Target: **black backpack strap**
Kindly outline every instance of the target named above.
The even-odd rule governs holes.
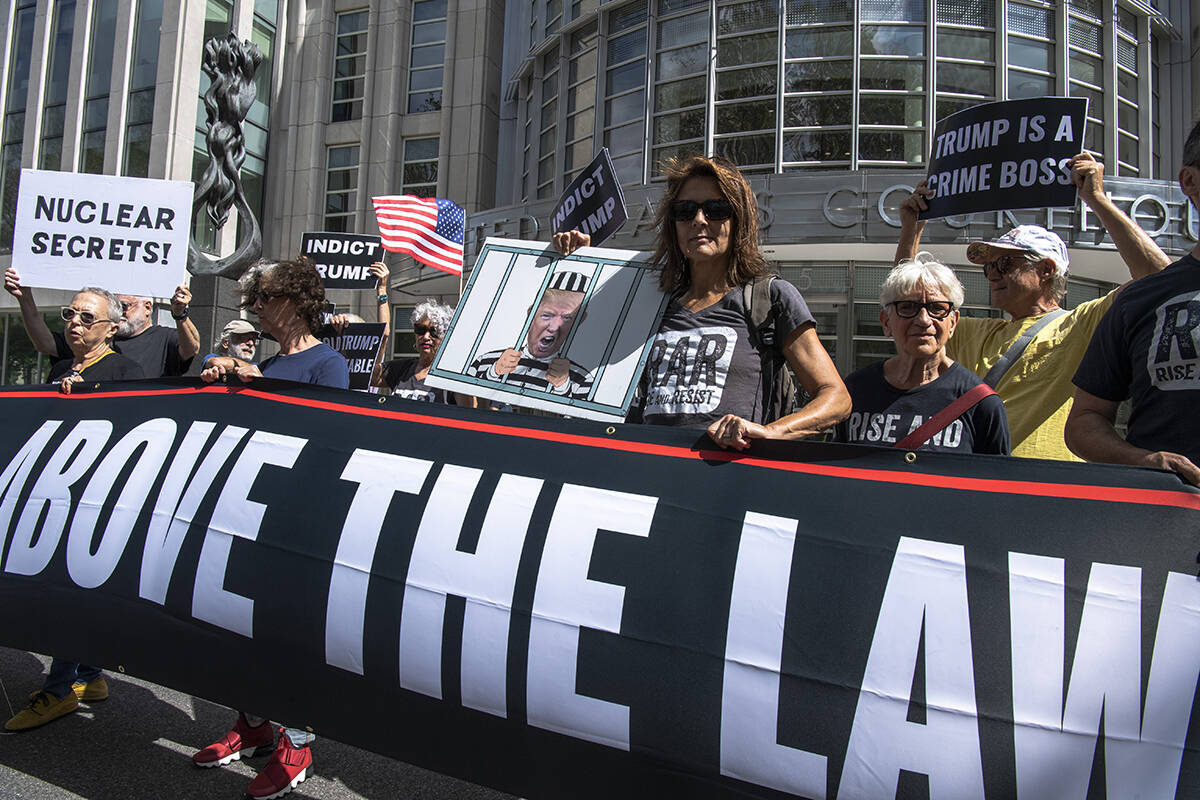
[[[783,356],[777,334],[775,309],[770,294],[771,283],[779,276],[769,274],[757,276],[743,286],[743,300],[751,344],[759,355],[761,361],[762,403],[764,423],[774,421],[786,411],[781,407],[789,401],[792,393],[785,391],[785,397],[777,397],[786,368],[786,360]]]

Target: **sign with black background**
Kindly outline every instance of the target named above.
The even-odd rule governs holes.
[[[980,104],[943,118],[935,127],[928,176],[929,187],[935,191],[920,219],[932,219],[981,212],[1031,208],[1074,207],[1077,194],[1065,162],[1083,150],[1087,98],[1044,97]]]
[[[368,388],[382,338],[386,327],[384,323],[348,323],[339,334],[330,324],[323,325],[316,336],[346,358],[349,366],[349,389],[364,391]]]
[[[598,246],[620,229],[628,218],[622,189],[605,146],[571,183],[563,193],[551,214],[550,229],[552,233],[578,230],[591,236],[590,246]]]
[[[377,285],[377,278],[366,269],[370,264],[382,260],[383,252],[380,235],[325,232],[307,232],[302,235],[301,254],[311,258],[322,278],[323,285],[328,289],[374,289]]]
[[[1196,796],[1200,789],[1194,697],[1200,664],[1200,585],[1195,576],[1200,494],[1165,472],[992,457],[922,454],[910,465],[899,451],[847,445],[759,442],[745,455],[719,451],[694,431],[497,414],[262,380],[231,389],[182,379],[111,385],[65,398],[43,388],[5,390],[0,418],[0,642],[126,672],[420,765],[527,797],[833,797]],[[240,665],[284,663],[287,674]]]

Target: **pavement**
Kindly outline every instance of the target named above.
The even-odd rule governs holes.
[[[106,673],[111,698],[80,709],[39,729],[0,736],[0,800],[228,800],[239,800],[266,758],[236,762],[224,767],[201,769],[192,765],[191,754],[222,735],[233,724],[234,712],[222,706],[122,674]],[[419,800],[516,800],[510,795],[435,773],[322,737],[314,746],[314,763],[307,780],[285,797],[297,800],[392,800],[400,798]],[[25,703],[30,693],[39,689],[49,664],[49,657],[0,647],[0,714],[5,720]]]

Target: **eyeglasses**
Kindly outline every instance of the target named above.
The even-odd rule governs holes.
[[[677,200],[670,205],[670,215],[673,220],[679,222],[685,222],[693,220],[696,216],[698,210],[703,210],[706,219],[712,221],[721,221],[731,218],[733,214],[733,209],[730,203],[724,199],[714,198],[700,203],[690,200]]]
[[[115,322],[107,318],[97,317],[94,313],[87,311],[80,311],[72,307],[61,307],[61,316],[64,321],[69,322],[77,320],[79,324],[86,327],[90,327],[98,322]]]
[[[886,305],[893,307],[897,315],[902,318],[908,319],[916,317],[921,309],[925,310],[930,318],[939,320],[947,318],[954,309],[953,303],[946,301],[929,301],[924,303],[915,301],[894,301]]]
[[[413,327],[414,334],[419,338],[427,334],[434,338],[440,338],[439,334],[435,326],[430,325],[414,324]]]
[[[998,278],[1035,262],[1031,256],[1025,254],[1008,254],[987,262],[983,265],[984,277],[990,279],[993,272]]]
[[[267,305],[271,300],[280,295],[269,293],[261,290],[257,290],[254,295],[254,301],[263,305]]]

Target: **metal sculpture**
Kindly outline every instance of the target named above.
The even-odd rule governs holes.
[[[218,231],[227,222],[230,208],[235,207],[244,225],[245,233],[235,252],[226,259],[210,259],[197,248],[193,234],[189,239],[188,269],[194,275],[217,275],[235,279],[262,255],[262,233],[258,220],[246,201],[239,173],[246,156],[242,124],[256,97],[255,75],[264,58],[259,48],[249,41],[240,41],[231,33],[224,38],[214,38],[205,43],[202,68],[212,83],[202,98],[208,115],[206,141],[210,160],[195,191],[192,215],[193,232],[197,216],[203,208]]]

